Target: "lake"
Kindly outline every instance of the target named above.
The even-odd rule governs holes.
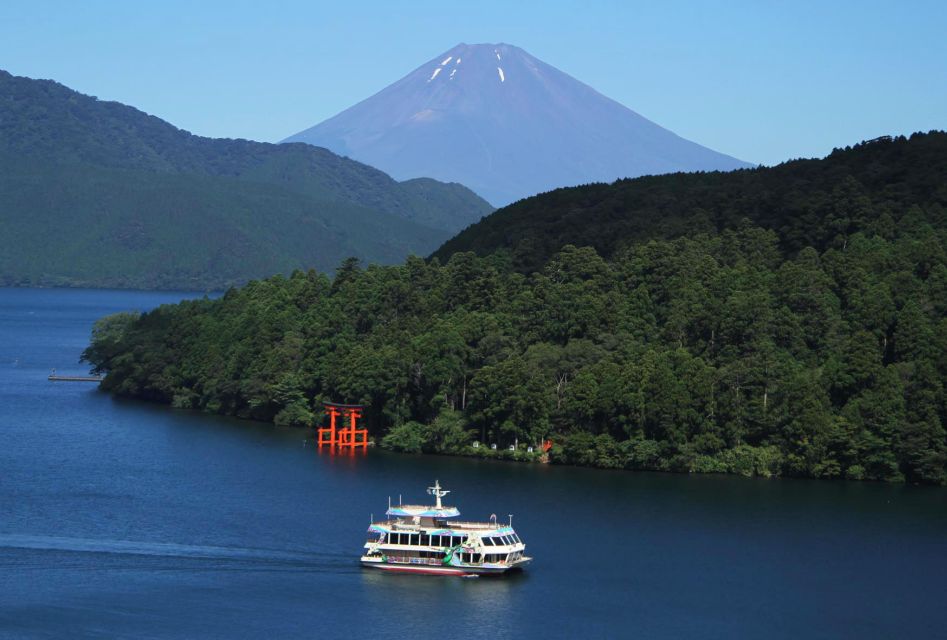
[[[268,638],[409,637],[526,638],[849,638],[942,637],[947,626],[947,489],[859,483],[620,472],[372,452],[354,456],[319,453],[307,433],[111,398],[88,383],[47,382],[48,372],[84,373],[77,361],[95,318],[121,310],[147,309],[189,294],[121,291],[0,289],[0,637]],[[523,574],[477,580],[375,573],[357,564],[370,516],[382,516],[390,496],[418,502],[436,478],[452,492],[448,498],[468,520],[510,515],[534,562]]]

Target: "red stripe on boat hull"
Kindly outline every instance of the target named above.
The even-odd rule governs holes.
[[[433,575],[464,575],[468,572],[456,569],[415,567],[408,565],[384,564],[369,564],[367,563],[362,566],[374,568],[387,571],[409,573],[415,573]]]

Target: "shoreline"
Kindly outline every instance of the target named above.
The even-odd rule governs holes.
[[[374,449],[397,455],[449,458],[463,458],[508,463],[590,469],[614,472],[672,474],[678,476],[725,476],[769,480],[802,480],[834,483],[864,483],[894,486],[929,487],[940,487],[944,486],[916,482],[838,477],[822,477],[773,473],[769,474],[706,470],[619,466],[609,466],[558,461],[551,454],[548,462],[541,462],[539,452],[513,451],[506,449],[475,448],[469,445],[469,451],[441,451],[437,452],[407,451],[381,445],[377,437],[371,436],[365,450]],[[166,402],[109,392],[97,387],[95,391],[108,394],[112,398],[134,403],[141,403],[198,416],[203,415],[240,421],[290,432],[294,431],[305,433],[305,446],[319,450],[316,431],[317,427],[280,426],[273,422],[234,415],[207,412],[197,409],[178,407]],[[349,455],[348,451],[335,450],[335,454]],[[325,451],[330,453],[331,447],[326,446]],[[353,455],[361,455],[352,450]]]

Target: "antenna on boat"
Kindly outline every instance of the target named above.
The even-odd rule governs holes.
[[[436,509],[443,509],[442,505],[441,498],[451,492],[447,490],[442,490],[437,479],[436,479],[434,487],[428,487],[427,494],[435,496],[436,500]]]
[[[509,525],[512,529],[512,520],[513,514],[508,514],[509,516]]]

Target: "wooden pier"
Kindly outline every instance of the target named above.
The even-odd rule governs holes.
[[[89,375],[85,376],[75,375],[64,375],[56,374],[54,370],[48,377],[48,381],[54,381],[59,382],[63,381],[68,382],[100,382],[103,380],[103,376],[95,376]]]

